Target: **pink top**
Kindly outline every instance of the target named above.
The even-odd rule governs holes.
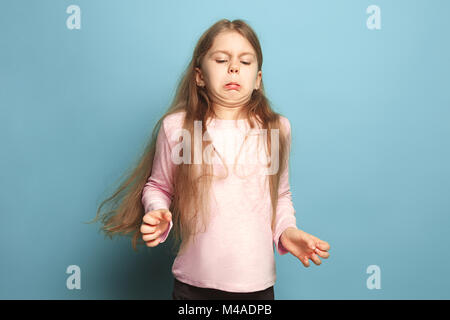
[[[271,229],[271,210],[269,186],[267,173],[254,170],[263,166],[256,165],[254,160],[258,150],[262,150],[252,137],[259,137],[252,135],[248,137],[244,148],[247,160],[238,162],[235,173],[231,160],[239,151],[239,147],[249,127],[245,120],[234,120],[212,119],[207,123],[207,129],[215,149],[224,157],[228,167],[228,177],[222,180],[217,179],[212,182],[210,223],[205,233],[197,233],[195,242],[191,242],[183,253],[177,255],[172,267],[172,273],[178,280],[198,287],[211,288],[232,292],[250,292],[263,290],[275,284],[276,270],[273,243],[281,256],[288,253],[279,240],[281,234],[288,226],[296,227],[296,219],[291,197],[288,168],[281,174],[276,218],[275,233]],[[173,175],[176,164],[171,157],[172,148],[179,144],[180,133],[176,131],[182,127],[185,111],[167,116],[163,121],[157,137],[156,150],[152,172],[143,190],[142,203],[146,212],[162,208],[169,209],[173,196]],[[223,176],[226,172],[220,158],[213,156],[212,161],[215,175]],[[289,134],[289,151],[291,140],[291,129],[289,120],[281,115],[281,123],[286,127]],[[172,221],[167,231],[161,235],[161,243],[165,241],[173,225]],[[261,164],[268,163],[261,160],[255,160]],[[196,145],[192,137],[192,148]]]

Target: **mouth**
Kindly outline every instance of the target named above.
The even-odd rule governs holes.
[[[240,85],[236,82],[230,82],[228,83],[224,86],[228,89],[234,89],[236,90],[240,88]]]

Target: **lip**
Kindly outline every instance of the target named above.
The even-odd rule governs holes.
[[[234,82],[229,82],[231,83],[227,83],[225,86],[226,88],[231,89],[239,89],[240,87],[240,85],[238,83]]]

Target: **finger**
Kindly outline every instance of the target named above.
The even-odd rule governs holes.
[[[304,266],[305,267],[309,267],[310,264],[309,263],[308,257],[304,256],[303,257],[299,257],[299,259],[302,263]]]
[[[305,265],[307,267],[311,266],[310,265],[309,260],[307,256],[304,257]]]
[[[160,222],[160,220],[154,217],[153,214],[148,213],[146,214],[145,214],[143,218],[143,222],[144,222],[149,225],[154,226],[159,224]]]
[[[323,251],[318,249],[319,248],[316,248],[315,253],[321,257],[325,259],[327,259],[330,255],[327,251]]]
[[[167,220],[166,216],[169,216],[166,214],[170,212],[166,209],[159,209],[154,211],[153,210],[152,215],[153,217],[159,220],[159,222],[164,221],[162,220]]]
[[[152,226],[148,224],[144,223],[141,226],[140,231],[142,234],[146,234],[155,232],[157,229],[157,227],[156,226]]]
[[[321,261],[317,255],[313,253],[311,257],[311,259],[316,265],[320,265],[321,263]]]
[[[319,249],[323,251],[327,251],[331,248],[330,247],[329,243],[325,241],[319,240],[316,244]]]
[[[154,240],[160,236],[161,232],[159,231],[156,232],[148,234],[144,234],[142,237],[143,240],[147,242],[148,241]]]
[[[159,224],[162,220],[165,220],[163,216],[164,212],[169,211],[166,209],[158,209],[156,210],[150,211],[144,215],[143,221],[151,225],[155,225]]]
[[[160,242],[160,238],[159,238],[155,239],[156,240],[146,242],[146,246],[150,247],[154,247],[158,245]]]

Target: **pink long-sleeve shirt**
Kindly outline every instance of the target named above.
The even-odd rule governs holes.
[[[239,159],[235,171],[233,164],[249,127],[245,120],[234,120],[212,119],[206,124],[208,133],[214,147],[225,160],[228,170],[228,177],[222,180],[218,179],[213,180],[210,204],[210,221],[205,233],[197,233],[195,242],[191,242],[184,252],[176,257],[172,267],[172,273],[179,281],[203,288],[212,288],[232,292],[250,292],[263,290],[273,285],[276,280],[276,270],[273,243],[281,256],[289,252],[280,243],[280,235],[288,227],[296,227],[296,222],[289,182],[289,168],[283,171],[280,176],[279,191],[275,229],[271,231],[271,205],[267,171],[259,171],[268,159],[260,156],[265,143],[256,143],[263,135],[250,135],[244,145],[243,154]],[[169,115],[163,121],[158,133],[152,173],[144,187],[142,195],[142,203],[146,212],[162,208],[169,209],[173,196],[173,175],[177,164],[172,155],[172,150],[180,144],[179,139],[185,113],[184,111]],[[215,175],[222,175],[226,172],[220,158],[213,156],[212,161]],[[289,140],[289,151],[291,142],[291,129],[289,120],[281,115],[281,123],[287,129]],[[174,225],[170,221],[169,228],[160,237],[161,243],[165,241]],[[195,144],[192,137],[192,149]],[[266,137],[270,140],[270,132]]]

